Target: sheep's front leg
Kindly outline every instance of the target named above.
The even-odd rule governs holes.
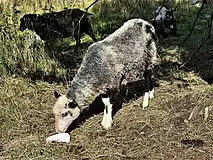
[[[110,103],[110,98],[108,97],[106,98],[102,98],[102,101],[104,104],[105,105],[103,118],[101,123],[104,129],[108,130],[112,125],[113,122],[112,117],[112,108],[113,104]]]
[[[148,70],[150,71],[146,71],[144,74],[145,82],[146,84],[144,97],[143,102],[143,108],[146,108],[149,104],[149,99],[154,98],[154,89],[152,80],[151,76],[152,78],[152,71]]]

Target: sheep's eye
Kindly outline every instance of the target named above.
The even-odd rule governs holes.
[[[68,116],[68,112],[66,112],[62,114],[62,117],[64,117]]]
[[[73,109],[74,108],[78,106],[78,105],[74,99],[73,101],[68,103],[69,108]]]

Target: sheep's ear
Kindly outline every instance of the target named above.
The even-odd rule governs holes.
[[[68,103],[69,108],[74,108],[78,106],[77,102],[74,100],[73,101]]]
[[[58,98],[62,95],[59,93],[60,92],[55,90],[54,92],[55,98]]]

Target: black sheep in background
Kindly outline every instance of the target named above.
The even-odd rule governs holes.
[[[93,41],[97,41],[97,40],[94,34],[90,23],[88,19],[88,16],[93,14],[85,12],[79,9],[67,9],[62,11],[58,12],[45,13],[41,15],[33,14],[27,14],[23,16],[20,20],[21,21],[20,26],[20,31],[24,31],[26,29],[32,30],[34,32],[38,35],[40,36],[40,38],[46,42],[53,41],[57,38],[64,38],[68,37],[73,36],[76,42],[76,48],[80,43],[80,39],[83,33],[85,33],[89,35],[93,40]]]

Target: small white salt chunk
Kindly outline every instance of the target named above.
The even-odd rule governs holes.
[[[67,133],[59,133],[48,137],[46,140],[47,143],[52,142],[58,142],[69,143],[70,141],[70,135]]]

